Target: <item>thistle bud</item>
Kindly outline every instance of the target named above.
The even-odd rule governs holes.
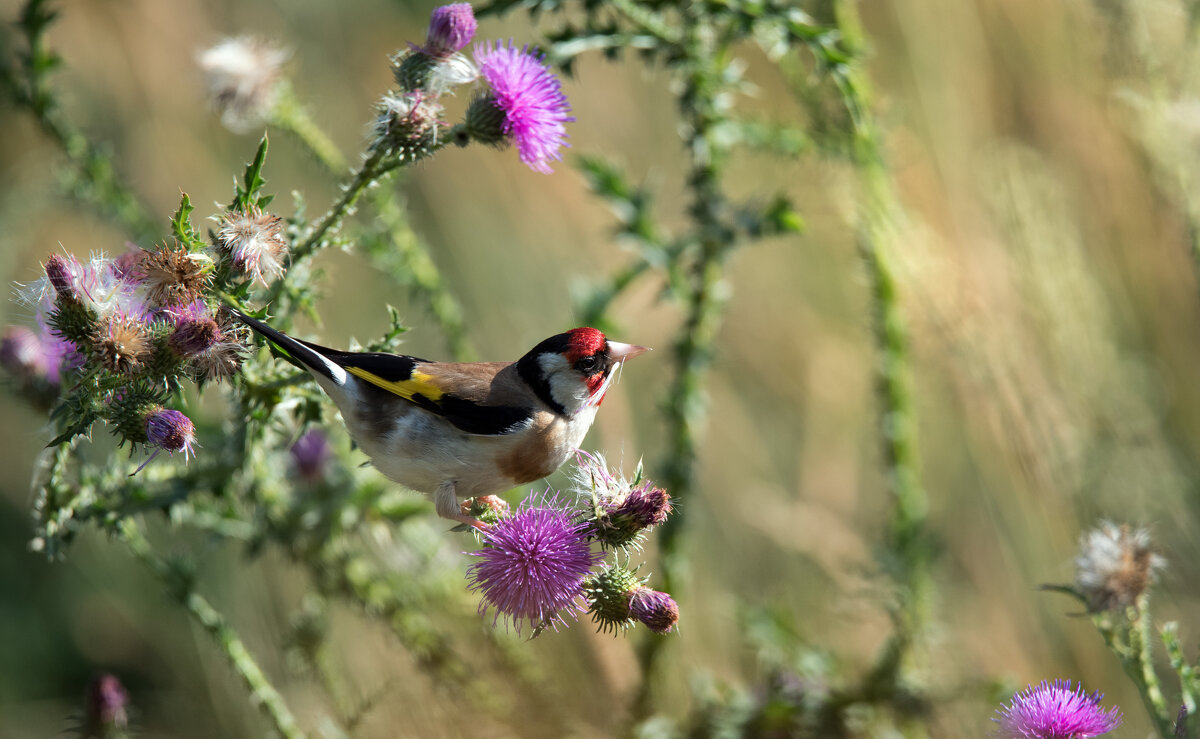
[[[292,445],[290,452],[297,470],[303,478],[310,480],[319,479],[323,474],[325,466],[330,454],[328,442],[324,433],[316,428],[310,428]]]
[[[671,632],[679,620],[678,606],[670,595],[642,586],[629,596],[629,612],[634,619],[644,624],[652,631],[658,634],[666,634]]]
[[[643,586],[645,578],[638,577],[634,571],[620,565],[605,565],[600,571],[586,580],[583,587],[584,594],[588,604],[588,609],[600,631],[618,633],[624,632],[634,624],[629,607],[630,595]]]
[[[221,334],[217,321],[210,317],[204,317],[190,318],[178,323],[168,339],[168,345],[175,353],[182,357],[188,357],[202,354],[209,350],[221,340]]]
[[[90,681],[85,698],[83,736],[92,737],[107,737],[126,728],[128,724],[127,708],[129,700],[128,694],[118,678],[111,674],[103,674]]]
[[[182,451],[186,457],[192,454],[195,441],[194,427],[190,419],[179,411],[158,407],[145,416],[145,431],[147,444],[172,453]]]
[[[447,57],[465,48],[473,38],[477,28],[477,24],[470,3],[457,3],[438,7],[432,12],[424,52],[435,57]]]
[[[52,254],[47,260],[44,266],[48,280],[60,300],[67,301],[77,301],[79,297],[78,292],[78,277],[83,269],[74,258],[56,254]]]

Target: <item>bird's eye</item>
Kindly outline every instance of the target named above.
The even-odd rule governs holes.
[[[595,356],[587,356],[577,361],[576,366],[581,372],[589,373],[596,369],[598,361]]]

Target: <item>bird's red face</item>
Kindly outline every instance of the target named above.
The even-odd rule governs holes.
[[[645,347],[630,345],[609,340],[598,329],[582,327],[549,338],[543,341],[518,362],[519,372],[548,404],[569,416],[586,408],[597,406],[603,398],[614,377],[614,369],[625,361],[646,351]]]

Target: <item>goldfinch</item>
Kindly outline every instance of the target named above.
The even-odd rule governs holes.
[[[547,338],[515,362],[440,363],[405,355],[339,351],[290,337],[243,313],[234,310],[236,317],[264,338],[288,358],[308,371],[337,405],[352,438],[384,476],[416,491],[432,494],[437,513],[444,518],[480,527],[480,523],[460,510],[459,499],[494,494],[544,477],[555,471],[581,443],[621,365],[648,348],[609,340],[598,329],[581,327]]]

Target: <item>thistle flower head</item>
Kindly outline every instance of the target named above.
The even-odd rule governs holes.
[[[50,286],[60,300],[71,301],[78,299],[78,286],[83,274],[83,268],[74,257],[52,254],[47,259],[43,266]]]
[[[277,100],[282,66],[291,54],[258,38],[244,36],[225,40],[199,54],[198,62],[205,75],[210,99],[214,107],[220,111],[223,125],[237,133],[245,132],[263,123]]]
[[[320,429],[310,428],[291,446],[290,453],[301,477],[311,480],[320,478],[330,454],[329,444],[325,435]]]
[[[114,730],[125,729],[128,725],[127,707],[129,702],[129,695],[117,677],[111,674],[103,674],[90,681],[85,697],[84,716],[84,736],[106,737]]]
[[[562,159],[559,151],[566,143],[565,123],[574,121],[559,81],[544,62],[542,55],[524,48],[516,49],[510,41],[508,47],[496,42],[477,45],[474,50],[476,61],[489,89],[468,108],[466,125],[471,137],[484,143],[497,144],[511,142],[516,144],[520,160],[536,172],[551,173],[549,161]]]
[[[629,596],[629,609],[631,617],[647,626],[652,631],[659,634],[669,634],[679,621],[678,606],[671,596],[666,593],[653,590],[647,587],[641,587]]]
[[[998,722],[1002,739],[1086,739],[1103,735],[1115,729],[1121,723],[1121,714],[1118,708],[1106,710],[1099,705],[1103,695],[1097,692],[1087,696],[1081,685],[1072,689],[1070,681],[1056,680],[1029,687],[1013,696],[1011,704],[1002,706],[993,720]]]
[[[151,410],[145,417],[145,428],[147,443],[159,450],[165,450],[172,453],[182,451],[186,458],[193,453],[195,442],[195,431],[191,420],[179,411],[159,407]]]
[[[212,259],[206,255],[192,252],[180,245],[163,243],[152,250],[140,252],[136,275],[140,275],[150,302],[157,306],[168,309],[186,305],[197,300],[209,284],[213,267]]]
[[[1122,609],[1135,604],[1138,598],[1154,580],[1158,571],[1165,567],[1166,561],[1150,549],[1150,537],[1147,529],[1132,529],[1127,525],[1119,526],[1110,522],[1102,522],[1099,527],[1083,535],[1080,544],[1080,552],[1075,561],[1076,566],[1075,587],[1086,599],[1091,612]]]
[[[573,477],[575,490],[582,498],[590,498],[594,511],[592,519],[592,535],[607,547],[637,546],[643,532],[664,522],[672,509],[669,494],[649,481],[632,482],[618,473],[611,472],[603,456],[578,450],[576,454],[576,467]]]
[[[529,498],[513,515],[498,522],[484,535],[484,547],[470,555],[479,558],[467,568],[472,589],[482,592],[481,614],[491,608],[495,610],[494,623],[503,617],[519,630],[526,621],[534,628],[565,622],[565,615],[584,610],[580,599],[584,579],[603,557],[592,551],[588,542],[587,525],[578,522],[572,509],[547,496]]]
[[[438,129],[444,123],[441,119],[442,107],[435,98],[420,90],[401,93],[389,92],[383,96],[377,107],[377,115],[373,127],[375,141],[394,150],[418,149],[436,142]]]
[[[7,326],[0,340],[0,366],[15,377],[24,378],[46,377],[48,369],[47,357],[43,349],[41,338],[30,329],[20,326]]]
[[[98,322],[91,342],[92,353],[102,367],[110,372],[120,374],[132,374],[138,371],[149,356],[152,349],[151,339],[147,324],[139,318],[119,313],[114,313],[103,318]]]
[[[221,340],[221,335],[219,327],[215,319],[208,316],[189,320],[178,323],[168,339],[168,344],[178,355],[187,357],[201,354],[209,350]]]
[[[465,48],[473,38],[477,28],[477,23],[470,3],[455,3],[436,8],[432,12],[425,46],[421,50],[432,57],[445,58]]]
[[[245,211],[229,211],[220,220],[220,228],[217,235],[219,247],[228,255],[234,268],[250,278],[266,286],[268,277],[274,278],[282,275],[285,269],[283,261],[288,251],[288,244],[283,234],[281,218],[265,212],[256,207],[252,206]]]

